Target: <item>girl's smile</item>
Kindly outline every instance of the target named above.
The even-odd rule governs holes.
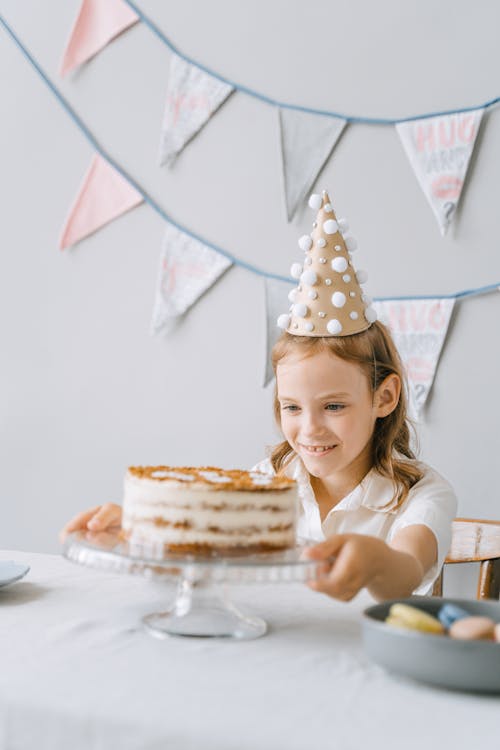
[[[334,445],[327,446],[323,446],[303,445],[299,443],[298,445],[305,451],[313,455],[319,454],[320,455],[324,455],[327,453],[332,451],[335,447]]]

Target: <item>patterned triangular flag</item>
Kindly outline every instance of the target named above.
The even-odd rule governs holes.
[[[373,303],[380,321],[389,327],[406,370],[410,393],[410,407],[414,417],[419,418],[433,384],[439,358],[447,333],[456,298],[436,298],[434,299],[418,299],[377,301]]]
[[[171,225],[166,226],[160,262],[160,269],[151,328],[153,334],[170,330],[174,322],[190,308],[215,282],[232,264],[226,257]]]
[[[288,220],[292,219],[298,207],[304,200],[337,142],[346,124],[346,120],[330,116],[314,114],[297,110],[279,108],[279,117],[283,176]]]
[[[270,278],[265,278],[266,319],[266,353],[265,370],[263,386],[265,387],[274,377],[271,360],[271,351],[276,341],[283,331],[277,326],[277,320],[283,309],[287,307],[287,296],[294,287],[294,284]]]
[[[103,48],[117,35],[137,22],[140,18],[121,0],[83,0],[79,13],[69,37],[63,57],[60,70],[62,76],[83,63],[87,61]]]
[[[143,202],[142,196],[106,161],[100,155],[95,155],[85,176],[76,200],[71,208],[62,231],[59,245],[62,250],[76,243],[119,216]]]
[[[396,128],[408,158],[423,191],[435,215],[442,235],[444,235],[452,221],[459,201],[484,110],[480,108],[472,111],[396,123]]]
[[[160,147],[160,164],[170,164],[186,145],[203,127],[234,90],[234,87],[223,82],[184,60],[174,53],[171,59],[168,86]]]

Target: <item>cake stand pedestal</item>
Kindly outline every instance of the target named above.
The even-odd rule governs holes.
[[[141,619],[149,634],[159,638],[175,636],[251,639],[265,635],[268,626],[264,620],[241,612],[230,600],[227,590],[227,584],[305,582],[316,578],[318,563],[304,558],[305,544],[283,551],[249,555],[227,556],[214,555],[202,557],[176,554],[158,555],[153,548],[122,540],[120,533],[105,532],[99,533],[80,531],[68,536],[65,542],[63,553],[67,559],[83,565],[111,572],[119,572],[145,576],[152,579],[177,582],[175,601],[166,611],[150,613]]]

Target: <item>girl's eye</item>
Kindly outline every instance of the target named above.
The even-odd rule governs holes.
[[[339,411],[343,409],[344,407],[344,405],[342,404],[338,404],[334,403],[332,404],[327,404],[325,408],[328,410],[333,411]]]
[[[292,412],[296,411],[300,408],[298,406],[294,405],[282,405],[281,408],[282,410],[286,410]]]

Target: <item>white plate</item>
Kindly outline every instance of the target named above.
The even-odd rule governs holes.
[[[30,566],[12,561],[0,561],[0,587],[5,586],[22,578],[27,574],[30,569]]]

